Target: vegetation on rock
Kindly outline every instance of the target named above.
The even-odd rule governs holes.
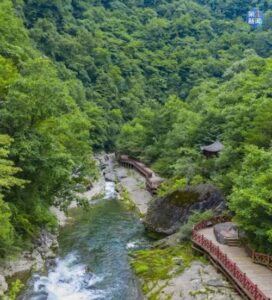
[[[158,248],[143,250],[134,251],[134,252],[130,254],[132,258],[131,260],[131,264],[134,270],[137,275],[141,280],[142,284],[143,292],[148,295],[148,299],[153,300],[157,299],[158,292],[152,290],[157,288],[159,283],[181,274],[185,269],[189,267],[192,261],[196,259],[196,256],[193,253],[190,244],[183,243],[185,244],[164,248],[165,249]],[[204,259],[198,257],[197,259]]]

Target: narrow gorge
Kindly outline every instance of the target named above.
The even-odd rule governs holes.
[[[193,253],[190,245],[181,245],[177,244],[170,246],[158,247],[158,240],[151,238],[145,229],[142,221],[150,204],[155,199],[146,191],[144,177],[134,170],[124,168],[117,163],[113,154],[99,156],[101,172],[101,177],[85,195],[89,201],[90,205],[88,209],[72,207],[69,211],[69,217],[66,221],[66,225],[60,229],[59,242],[60,247],[56,258],[47,260],[47,269],[41,272],[34,272],[27,282],[27,286],[18,299],[23,300],[41,300],[46,299],[53,300],[128,299],[132,300],[151,299],[197,299],[240,299],[228,282],[209,263]],[[149,271],[143,270],[143,266],[151,267]],[[150,272],[154,274],[150,278]]]
[[[272,300],[272,146],[272,0],[11,0],[0,0],[0,300],[189,300],[231,300],[235,299]]]

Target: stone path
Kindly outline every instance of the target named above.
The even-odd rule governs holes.
[[[131,199],[136,205],[142,214],[145,215],[147,211],[149,203],[152,199],[152,195],[146,190],[145,183],[145,178],[136,171],[132,169],[127,169],[121,166],[116,166],[115,171],[119,179],[121,184],[125,187],[129,194]]]

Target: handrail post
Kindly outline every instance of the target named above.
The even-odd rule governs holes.
[[[217,257],[219,257],[220,249],[219,245],[218,247],[217,245]]]
[[[224,257],[224,263],[226,266],[227,262],[227,254],[225,254]]]
[[[259,285],[255,284],[254,295],[255,299],[257,297],[258,291],[258,286]]]
[[[246,284],[246,280],[247,276],[245,272],[243,275],[243,285],[245,288]]]
[[[236,277],[236,273],[237,267],[235,262],[233,265],[233,273],[234,277]]]

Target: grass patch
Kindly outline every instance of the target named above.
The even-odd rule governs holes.
[[[144,182],[140,181],[138,181],[137,186],[142,190],[146,190],[146,187]]]
[[[120,193],[119,191],[120,196],[120,200],[125,207],[126,209],[131,210],[135,210],[137,207],[135,203],[134,203],[130,197],[129,193],[125,187],[121,185],[120,186]]]
[[[197,291],[191,291],[190,294],[192,297],[197,297],[199,295],[207,295],[207,296],[211,294],[212,293],[214,293],[214,290],[209,288],[204,288],[206,289],[202,289]]]
[[[131,264],[137,276],[141,279],[142,285],[142,289],[145,294],[149,294],[148,297],[149,300],[156,300],[160,293],[161,289],[157,290],[158,285],[156,284],[160,281],[166,281],[180,274],[187,268],[191,265],[192,261],[197,260],[205,261],[206,260],[195,255],[191,247],[191,243],[184,243],[184,244],[172,247],[164,248],[165,249],[157,248],[134,251],[129,255],[132,257]]]
[[[91,200],[93,201],[94,200],[99,200],[104,198],[105,197],[105,193],[103,192],[98,194],[97,194],[93,196]]]
[[[177,246],[160,249],[159,248],[144,250],[140,250],[133,252],[133,260],[130,262],[137,275],[149,281],[165,280],[171,278],[174,274],[169,274],[175,266],[175,274],[180,274],[185,268],[189,267],[191,262],[195,259],[194,255],[189,244],[185,244]],[[177,259],[181,261],[180,265],[177,264]]]
[[[17,298],[17,297],[21,291],[23,289],[24,285],[20,279],[18,279],[11,283],[10,287],[9,285],[9,289],[8,293],[3,297],[3,300],[16,300]]]

